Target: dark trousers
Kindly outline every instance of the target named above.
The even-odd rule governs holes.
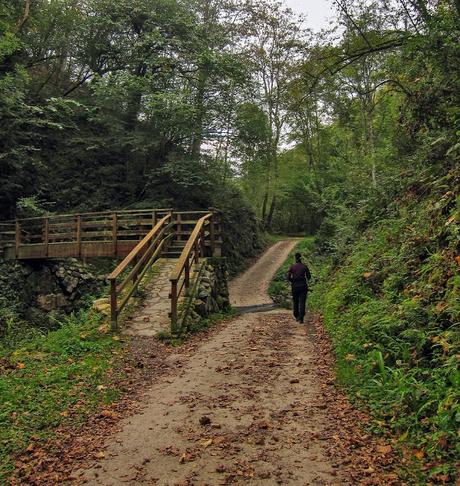
[[[305,311],[307,294],[308,290],[306,285],[297,287],[292,286],[293,313],[295,318],[298,319],[303,320],[305,315]]]

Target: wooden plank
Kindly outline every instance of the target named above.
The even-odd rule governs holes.
[[[162,240],[157,248],[153,254],[149,259],[147,265],[145,265],[143,269],[136,279],[133,280],[133,284],[131,288],[127,294],[123,298],[121,302],[118,307],[118,311],[121,312],[127,303],[134,292],[138,287],[141,281],[148,269],[151,265],[159,256],[165,240]]]
[[[53,218],[74,218],[78,215],[87,217],[96,216],[109,215],[113,214],[113,210],[108,210],[106,211],[95,212],[77,213],[67,213],[55,215],[49,215],[46,217]],[[153,209],[159,213],[168,213],[174,211],[170,208],[149,208],[151,209],[133,210],[122,210],[116,211],[118,215],[132,215],[137,214],[146,215],[151,214]],[[43,215],[39,217],[21,218],[20,220],[21,222],[32,221],[37,221],[43,219]],[[12,223],[14,224],[15,220],[7,220],[3,222],[3,224]]]
[[[19,250],[21,242],[21,229],[20,222],[17,220],[16,219],[15,226],[15,249],[16,259],[19,255]]]
[[[145,251],[138,261],[131,270],[124,280],[118,287],[119,290],[122,290],[126,285],[129,280],[134,280],[137,273],[138,274],[144,264],[150,256],[150,252],[154,252],[156,247],[159,243],[159,241],[163,236],[166,229],[164,227],[153,240],[150,245]]]
[[[117,330],[118,324],[117,320],[118,316],[117,300],[116,283],[116,279],[112,279],[114,280],[110,280],[110,284],[111,290],[110,294],[111,298],[110,297],[111,303],[111,327],[112,331],[113,331]]]
[[[213,256],[215,251],[215,228],[214,224],[215,216],[213,212],[211,213],[210,224],[210,231],[209,229],[210,237],[210,242],[211,252],[211,256]]]
[[[118,217],[117,213],[114,213],[112,217],[112,235],[113,251],[113,255],[116,256],[117,255],[118,231]]]
[[[171,286],[171,329],[172,333],[176,332],[177,328],[177,317],[178,304],[177,281],[172,281]]]
[[[72,233],[58,234],[54,234],[50,233],[48,237],[50,242],[58,242],[60,239],[64,242],[70,241],[75,242],[76,240],[76,234],[77,233],[73,232]]]

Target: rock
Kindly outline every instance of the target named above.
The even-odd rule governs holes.
[[[196,313],[198,313],[198,315],[202,317],[206,316],[206,306],[205,302],[199,300],[195,303],[195,307],[194,308]]]
[[[94,301],[92,307],[95,311],[105,315],[109,316],[111,312],[111,306],[107,299],[103,298]]]
[[[54,319],[60,320],[62,313],[68,313],[80,309],[82,305],[81,299],[86,296],[97,294],[103,285],[103,281],[92,275],[88,268],[74,259],[68,259],[61,261],[47,261],[33,260],[28,263],[18,262],[0,262],[0,297],[11,303],[11,307],[15,309],[15,317],[18,321],[22,319],[33,325],[37,325],[43,328],[52,328],[56,325]]]
[[[96,306],[104,304],[109,304],[109,298],[103,297],[105,298],[99,298],[93,301],[93,309]]]
[[[198,293],[198,298],[201,299],[207,299],[209,296],[210,295],[208,291],[204,289],[200,289]]]
[[[204,426],[209,425],[211,424],[211,420],[209,416],[203,415],[199,420],[200,425]]]
[[[45,295],[38,295],[37,300],[38,307],[46,311],[51,311],[59,309],[66,306],[68,302],[64,295],[60,294],[49,294]]]

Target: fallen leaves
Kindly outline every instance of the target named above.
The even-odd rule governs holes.
[[[423,450],[415,450],[414,449],[413,454],[418,460],[422,460],[425,456],[425,454]]]
[[[381,453],[382,454],[388,454],[392,452],[393,450],[392,446],[390,445],[378,445],[376,448],[377,452]]]
[[[118,419],[119,418],[119,414],[112,410],[105,409],[100,412],[99,416],[102,417],[114,419]]]
[[[204,441],[200,444],[205,448],[206,448],[213,444],[213,439],[209,439]]]
[[[324,388],[322,395],[323,401],[317,404],[317,408],[322,406],[328,418],[328,423],[326,429],[330,431],[332,440],[322,441],[322,445],[330,456],[339,467],[339,473],[348,480],[350,484],[387,486],[404,484],[393,470],[398,463],[398,459],[391,444],[376,443],[376,439],[372,435],[364,433],[362,428],[370,420],[363,412],[356,410],[338,387],[329,386]],[[315,326],[315,337],[314,348],[316,352],[315,373],[320,382],[329,384],[334,375],[334,355],[332,345],[320,319],[317,315],[314,322]],[[356,361],[356,356],[350,353],[346,357],[346,361]]]

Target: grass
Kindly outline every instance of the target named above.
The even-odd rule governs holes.
[[[312,295],[312,305],[324,315],[325,324],[333,342],[337,359],[337,377],[359,404],[365,405],[374,417],[374,431],[392,433],[405,456],[412,458],[417,467],[410,484],[443,483],[453,484],[460,455],[458,436],[460,423],[460,374],[458,370],[460,351],[460,286],[458,249],[460,213],[460,200],[449,193],[444,197],[407,202],[396,216],[378,222],[364,233],[339,266],[322,265],[319,282]]]
[[[118,392],[111,382],[111,375],[119,354],[120,344],[117,337],[110,334],[99,316],[88,312],[82,312],[66,319],[59,329],[44,334],[29,336],[21,342],[15,341],[13,348],[7,338],[0,343],[0,395],[2,399],[0,403],[0,483],[4,484],[14,468],[14,454],[24,450],[33,442],[45,440],[53,435],[59,424],[81,424],[89,413],[102,404],[109,403],[117,398]]]

